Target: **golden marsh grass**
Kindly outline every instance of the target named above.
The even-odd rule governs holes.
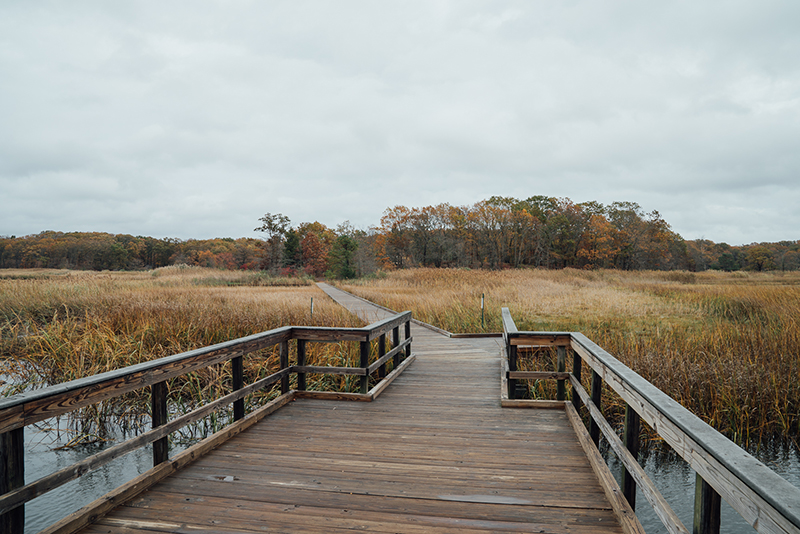
[[[486,294],[486,331],[502,331],[500,308],[508,306],[520,330],[557,331],[580,331],[720,431],[741,442],[777,434],[796,439],[800,433],[800,273],[716,273],[541,270],[475,271],[451,269],[418,269],[393,272],[381,277],[342,284],[342,288],[396,310],[410,309],[418,319],[453,332],[481,332],[480,298]],[[610,417],[619,418],[621,403],[607,393],[603,399]],[[532,383],[533,395],[554,396],[550,383]]]
[[[0,271],[0,378],[5,381],[4,391],[6,395],[30,388],[64,382],[288,325],[358,327],[364,324],[332,301],[308,281],[290,287],[273,285],[277,280],[254,279],[252,274],[196,268],[168,267],[145,273],[110,273],[51,271]],[[185,411],[200,402],[230,392],[230,367],[228,363],[175,379],[169,384],[174,410]],[[103,432],[107,418],[123,423],[127,417],[136,420],[148,412],[149,392],[141,391],[113,403],[103,403],[83,410],[76,420],[81,432]],[[309,365],[358,365],[358,348],[351,343],[310,343],[306,360]],[[278,370],[278,352],[276,348],[245,356],[245,384]],[[308,375],[308,389],[351,391],[358,383],[352,376]],[[313,297],[315,304],[312,318],[310,302]],[[296,278],[284,283],[297,284]]]

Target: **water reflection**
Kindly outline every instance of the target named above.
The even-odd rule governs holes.
[[[147,446],[131,452],[109,463],[39,497],[26,504],[25,519],[25,534],[34,534],[63,518],[150,469],[153,465],[152,446]],[[70,440],[70,433],[63,431],[43,431],[34,426],[25,427],[25,479],[28,483],[73,464],[133,436],[136,432],[123,432],[118,428],[112,431],[109,440],[63,448],[60,447]],[[207,418],[185,428],[173,435],[174,441],[170,443],[170,458],[219,429],[218,419],[212,425]],[[48,422],[43,422],[41,428],[48,428]]]

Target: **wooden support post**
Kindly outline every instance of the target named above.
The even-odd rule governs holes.
[[[168,422],[167,397],[167,382],[159,382],[151,386],[151,412],[152,428],[156,428]],[[153,442],[153,464],[155,466],[168,460],[168,437],[166,436]]]
[[[696,480],[693,534],[719,534],[720,530],[720,514],[721,496],[697,473]]]
[[[623,443],[632,456],[638,460],[640,425],[640,416],[631,406],[626,403],[625,408],[625,422],[623,438]],[[636,482],[623,464],[622,471],[622,492],[633,510],[635,510],[636,492]]]
[[[392,348],[396,348],[400,343],[399,326],[393,329],[392,334]],[[396,369],[400,364],[400,355],[398,352],[393,358],[393,369]]]
[[[378,345],[378,358],[382,358],[386,353],[386,333],[380,335]],[[378,369],[378,378],[383,379],[386,375],[386,363],[380,365]]]
[[[306,363],[306,340],[298,339],[297,342],[297,366],[304,366]],[[297,389],[300,391],[305,391],[307,386],[306,383],[306,373],[297,372]]]
[[[577,352],[573,351],[573,365],[572,372],[573,376],[575,376],[577,383],[581,384],[582,362],[582,358]],[[580,397],[577,391],[573,387],[572,392],[572,402],[574,407],[579,414],[580,404],[581,404]]]
[[[405,330],[404,334],[405,336],[404,340],[409,340],[411,337],[411,320],[405,323]],[[404,359],[410,357],[412,353],[411,344],[410,342],[406,347],[406,350]]]
[[[279,355],[280,371],[289,367],[289,346],[288,341],[282,341],[279,345]],[[281,378],[281,393],[284,394],[289,391],[289,376],[287,375]]]
[[[239,356],[231,359],[232,371],[232,386],[233,392],[240,389],[244,386],[243,369],[243,356]],[[234,422],[243,419],[245,414],[245,409],[244,398],[233,402],[233,408]]]
[[[566,346],[557,346],[557,372],[565,372],[566,368]],[[557,380],[557,401],[564,401],[566,397],[566,389],[565,380]]]
[[[20,428],[0,434],[0,495],[20,487],[24,486],[24,428]],[[24,503],[0,516],[0,532],[11,534],[24,534],[25,508]]]
[[[600,411],[601,409],[602,387],[602,378],[594,369],[592,373],[591,394],[591,400]],[[592,417],[590,420],[590,436],[596,447],[599,445],[600,431],[599,426]]]
[[[360,344],[360,366],[367,372],[369,364],[371,345],[370,341],[362,341]],[[369,375],[364,375],[360,377],[360,393],[364,394],[368,394],[368,389]]]
[[[517,371],[517,346],[508,344],[507,348],[508,354],[508,359],[509,371],[512,372]],[[516,398],[516,391],[517,379],[507,379],[508,389],[508,398],[512,400]]]

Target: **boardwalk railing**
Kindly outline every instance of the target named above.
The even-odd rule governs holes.
[[[5,534],[23,533],[25,503],[121,456],[149,444],[153,444],[154,468],[150,481],[161,478],[295,398],[306,397],[371,401],[412,361],[410,328],[412,312],[404,312],[362,328],[299,327],[289,326],[97,375],[20,394],[0,400],[0,532]],[[115,398],[146,387],[151,387],[152,430],[103,451],[28,484],[24,484],[24,452],[23,433],[25,427],[78,409]],[[232,392],[170,421],[168,417],[167,380],[231,360]],[[169,434],[232,403],[234,422],[222,432],[168,462],[167,442]],[[308,342],[335,342],[351,341],[360,343],[360,362],[358,367],[306,366],[306,350]],[[279,344],[280,370],[249,385],[243,384],[243,357],[249,353],[270,348]],[[306,391],[307,373],[359,376],[360,393]],[[245,396],[280,383],[281,396],[247,416],[245,412]],[[296,365],[289,365],[289,343],[296,339]],[[297,374],[297,390],[289,390],[291,374]],[[369,377],[375,373],[380,381],[369,391]],[[373,357],[371,350],[372,340],[378,340],[378,354]],[[387,351],[387,335],[392,335],[392,349]],[[393,362],[393,372],[386,374],[388,360]],[[120,499],[109,499],[107,509],[118,503]],[[125,491],[142,491],[135,488]]]
[[[504,379],[508,382],[503,393],[511,407],[526,401],[517,401],[519,380],[552,379],[558,380],[557,399],[573,415],[581,405],[585,406],[590,416],[589,436],[596,447],[602,434],[623,465],[623,494],[634,509],[637,485],[670,533],[689,533],[638,463],[640,420],[644,420],[696,473],[695,509],[693,530],[695,534],[719,533],[720,527],[720,499],[721,497],[760,533],[800,533],[800,489],[796,488],[583,335],[575,332],[519,332],[507,308],[502,308],[506,354]],[[553,372],[518,371],[518,347],[557,347],[557,369]],[[601,395],[603,382],[626,402],[625,428],[621,440],[601,412]],[[586,363],[592,371],[591,394],[586,391],[581,382],[582,368]],[[572,372],[566,372],[567,351],[573,352]],[[572,390],[572,404],[566,403],[566,382],[570,383]],[[554,401],[545,401],[541,404],[555,405]]]

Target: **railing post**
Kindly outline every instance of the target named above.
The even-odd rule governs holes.
[[[151,412],[152,428],[156,428],[167,423],[168,419],[167,408],[167,383],[164,381],[151,385]],[[153,442],[153,462],[154,466],[167,461],[168,459],[168,437],[166,436]]]
[[[582,357],[575,351],[573,351],[573,362],[572,373],[576,380],[578,384],[581,384],[582,364]],[[574,407],[577,412],[580,408],[581,401],[577,391],[573,387],[572,392],[572,402]]]
[[[719,534],[720,530],[720,511],[721,499],[719,494],[697,473],[696,478],[693,534]]]
[[[289,367],[289,346],[288,341],[282,341],[280,344],[279,353],[279,357],[280,369],[283,370]],[[287,375],[281,378],[281,393],[284,394],[289,391],[289,376]]]
[[[592,373],[591,396],[592,401],[599,410],[601,410],[602,386],[602,378],[594,369]],[[599,445],[600,431],[599,425],[595,422],[593,418],[590,418],[590,436],[596,447]]]
[[[508,354],[508,359],[509,371],[512,372],[517,371],[517,346],[510,343],[510,337],[509,339],[507,348]],[[516,399],[516,391],[517,379],[508,379],[507,383],[508,385],[508,399]]]
[[[411,320],[409,319],[405,324],[404,332],[405,340],[409,340],[411,337]],[[410,342],[406,347],[405,358],[410,357],[412,353],[411,344]]]
[[[557,372],[565,372],[566,366],[565,362],[566,360],[566,346],[557,346]],[[565,380],[561,379],[562,380],[557,380],[557,401],[564,401],[566,397],[566,391]]]
[[[0,434],[0,496],[24,485],[24,427]],[[25,519],[25,504],[0,515],[0,532],[11,534],[23,534]]]
[[[399,325],[393,329],[392,334],[392,347],[395,348],[400,345],[399,329]],[[393,358],[393,369],[395,369],[399,366],[400,362],[400,354],[397,352]]]
[[[297,366],[304,366],[306,363],[306,340],[302,339],[297,339]],[[306,383],[306,373],[297,372],[297,389],[300,391],[305,391],[307,386]]]
[[[368,372],[371,345],[369,341],[360,341],[360,366],[364,369],[365,373]],[[365,374],[360,377],[360,393],[367,394],[368,390],[368,384],[369,376]]]
[[[379,339],[378,348],[378,358],[382,358],[386,353],[386,333],[380,335]],[[383,379],[386,375],[386,363],[380,365],[378,369],[378,378]]]
[[[623,443],[632,456],[638,461],[640,425],[640,416],[631,406],[625,403],[625,423],[624,428]],[[623,464],[622,471],[622,492],[633,510],[635,510],[636,492],[636,482]]]
[[[232,369],[232,386],[233,392],[240,389],[244,386],[243,369],[243,356],[239,356],[231,359]],[[245,414],[244,398],[233,402],[233,410],[234,422],[243,419]]]

